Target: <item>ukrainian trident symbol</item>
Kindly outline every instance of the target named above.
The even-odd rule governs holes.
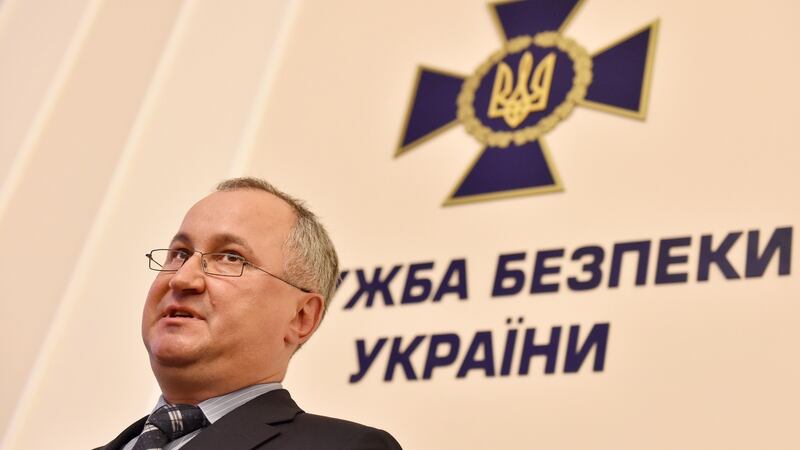
[[[419,67],[413,95],[396,155],[400,155],[457,123],[463,124],[467,132],[485,146],[475,161],[445,201],[445,205],[516,196],[561,191],[563,187],[542,137],[571,114],[577,105],[640,119],[645,119],[658,21],[653,22],[592,54],[562,33],[584,0],[528,0],[497,3],[490,6],[504,41],[504,46],[482,63],[472,75],[466,77],[427,67]]]

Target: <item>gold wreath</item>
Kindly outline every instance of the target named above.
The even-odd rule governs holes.
[[[575,41],[555,32],[541,32],[533,36],[520,36],[507,41],[504,47],[494,53],[480,65],[474,74],[465,79],[457,99],[457,116],[468,132],[481,142],[489,146],[504,148],[513,143],[518,146],[535,140],[553,128],[559,122],[569,116],[577,103],[583,99],[592,80],[592,59],[586,50]],[[518,53],[528,48],[532,43],[543,48],[556,47],[568,55],[573,63],[574,74],[572,87],[567,94],[565,100],[548,115],[540,120],[534,125],[514,131],[495,131],[485,125],[476,117],[473,102],[481,80],[492,68],[510,54]]]

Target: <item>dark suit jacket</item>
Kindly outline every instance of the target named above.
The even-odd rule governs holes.
[[[394,438],[385,431],[347,421],[305,413],[297,405],[286,390],[281,389],[268,392],[246,403],[230,412],[213,424],[205,428],[180,450],[268,450],[272,449],[297,450],[337,449],[348,450],[369,450],[374,449],[401,450],[400,446]],[[147,417],[145,417],[130,426],[108,444],[95,450],[121,450],[127,442],[140,434]]]

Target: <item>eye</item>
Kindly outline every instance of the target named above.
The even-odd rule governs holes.
[[[181,262],[185,262],[186,260],[190,258],[193,252],[187,249],[183,248],[178,248],[176,249],[172,249],[168,252],[167,261],[168,263],[177,261]]]
[[[234,252],[226,252],[224,253],[219,253],[213,254],[213,259],[217,262],[225,264],[240,264],[246,259],[240,255],[239,255]]]

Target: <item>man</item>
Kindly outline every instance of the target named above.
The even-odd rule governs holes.
[[[150,268],[159,271],[146,298],[142,320],[142,337],[162,395],[150,416],[137,421],[101,450],[181,449],[186,450],[313,449],[400,449],[399,444],[386,432],[360,424],[304,413],[281,387],[291,356],[313,333],[321,321],[336,284],[339,260],[324,228],[301,203],[260,179],[240,178],[222,182],[215,192],[196,203],[188,212],[168,249],[157,249],[148,253]]]

